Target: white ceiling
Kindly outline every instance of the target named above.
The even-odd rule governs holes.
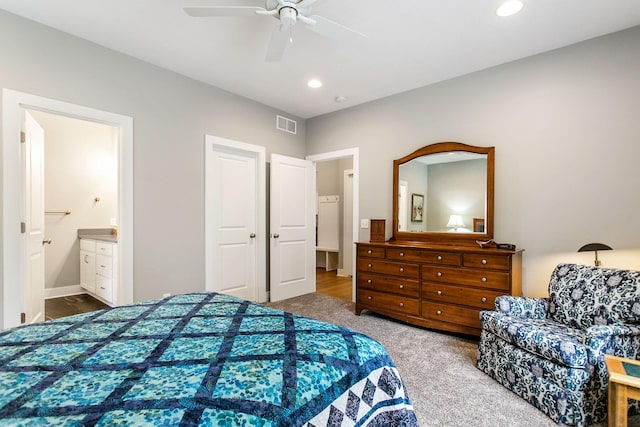
[[[298,24],[294,28],[294,43],[288,47],[282,62],[268,63],[264,59],[272,28],[278,23],[273,18],[261,16],[210,18],[191,18],[182,11],[185,6],[220,5],[221,0],[0,0],[0,8],[165,68],[274,107],[303,118],[308,118],[430,84],[630,27],[640,25],[640,0],[524,0],[525,6],[519,14],[506,18],[496,16],[495,11],[502,0],[318,0],[312,12],[367,34],[368,38],[355,44],[324,38]],[[312,77],[322,79],[324,87],[314,90],[307,88],[306,83]],[[336,96],[348,97],[344,103],[335,102]],[[238,4],[236,0],[227,0],[226,4]]]

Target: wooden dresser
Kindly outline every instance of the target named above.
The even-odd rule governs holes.
[[[357,261],[356,316],[366,309],[412,324],[429,328],[479,336],[480,332],[479,314],[480,310],[493,310],[495,298],[500,295],[521,295],[522,251],[496,250],[470,246],[457,246],[416,242],[370,242],[357,244]]]

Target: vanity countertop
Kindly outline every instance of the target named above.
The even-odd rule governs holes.
[[[112,228],[106,228],[102,229],[78,229],[78,239],[89,239],[115,243],[118,241],[117,234],[114,233]]]

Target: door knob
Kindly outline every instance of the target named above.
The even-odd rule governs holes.
[[[279,239],[279,235],[280,234],[277,233],[273,234],[273,238],[277,239],[278,237]]]
[[[256,235],[255,233],[251,233],[249,237],[253,239],[254,237],[255,239]]]
[[[52,243],[52,239],[44,239],[42,242],[43,246],[45,244],[50,244]]]

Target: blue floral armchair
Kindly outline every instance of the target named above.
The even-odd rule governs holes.
[[[607,415],[607,395],[608,377],[603,356],[609,354],[640,360],[640,272],[561,263],[556,267],[551,277],[548,298],[534,298],[502,296],[495,300],[496,311],[482,311],[480,317],[482,330],[478,350],[477,367],[484,372],[544,412],[558,424],[585,426],[605,419]],[[638,411],[639,405],[635,402],[630,405],[631,414]]]

